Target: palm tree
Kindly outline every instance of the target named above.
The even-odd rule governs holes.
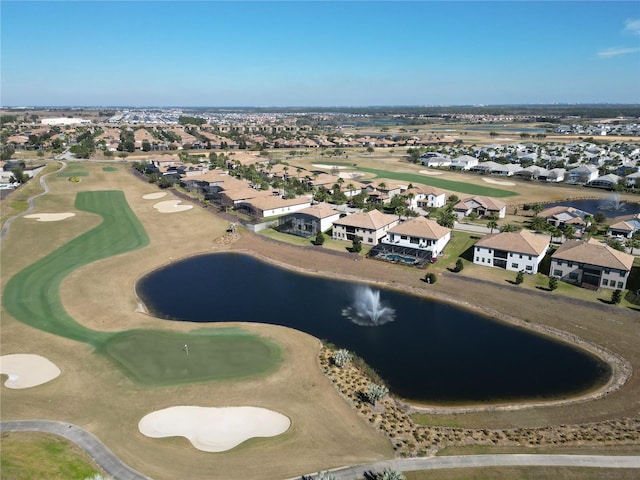
[[[565,225],[563,229],[564,236],[568,239],[573,239],[575,236],[576,230],[574,226],[570,225]]]
[[[400,472],[386,468],[382,471],[382,472],[376,475],[376,480],[406,480],[406,477]]]
[[[487,224],[487,228],[490,228],[490,234],[492,234],[494,229],[498,229],[498,225],[497,221],[492,219],[493,220],[489,220]]]
[[[350,195],[348,196],[352,197],[355,190],[356,189],[354,184],[353,183],[349,183],[347,186],[347,188],[349,192]]]

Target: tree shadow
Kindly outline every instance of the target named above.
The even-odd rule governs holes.
[[[547,287],[540,286],[536,286],[535,288],[540,290],[549,292],[554,291],[551,288]]]
[[[598,302],[599,301],[602,303],[610,305],[614,305],[614,301],[613,303],[610,299],[598,298]]]

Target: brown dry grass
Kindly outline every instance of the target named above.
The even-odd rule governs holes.
[[[1,415],[3,419],[46,418],[72,422],[90,430],[127,463],[157,479],[185,478],[182,473],[189,472],[189,478],[280,478],[340,465],[383,459],[394,454],[389,441],[366,424],[335,391],[318,366],[319,340],[287,328],[255,324],[242,327],[274,340],[284,348],[284,362],[277,372],[265,378],[239,382],[214,382],[174,387],[147,388],[134,384],[115,369],[110,361],[92,353],[88,346],[31,329],[4,314],[2,318],[2,353],[36,352],[50,358],[64,372],[57,380],[36,388],[23,390],[2,389]],[[139,217],[151,239],[151,244],[143,250],[107,259],[75,271],[62,283],[61,296],[69,313],[82,324],[98,330],[117,330],[141,327],[186,330],[197,328],[192,324],[162,321],[136,312],[138,304],[133,287],[139,276],[164,263],[193,253],[208,252],[221,248],[216,241],[226,230],[228,224],[201,207],[175,214],[162,214],[153,209],[154,202],[141,197],[156,188],[137,179],[120,167],[118,172],[102,172],[102,165],[87,165],[90,173],[79,185],[58,177],[51,177],[52,193],[36,202],[38,211],[72,211],[76,191],[80,189],[123,189],[132,208]],[[254,405],[272,409],[291,417],[292,428],[276,439],[255,439],[225,454],[213,454],[196,451],[184,438],[158,439],[145,438],[137,431],[137,422],[150,411],[168,406],[189,404],[219,406],[224,405]],[[11,275],[97,223],[98,218],[85,212],[77,212],[77,216],[61,222],[37,222],[26,219],[16,219],[2,245],[3,286]]]

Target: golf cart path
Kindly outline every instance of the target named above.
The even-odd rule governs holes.
[[[44,191],[31,197],[29,197],[28,202],[28,208],[25,210],[7,219],[7,220],[0,231],[0,241],[5,237],[7,233],[12,222],[16,219],[27,214],[35,208],[35,199],[41,196],[43,196],[49,193],[49,188],[46,182],[46,177],[55,174],[62,172],[67,166],[66,162],[62,161],[61,163],[61,167],[57,170],[41,176],[39,177],[40,185],[43,187]]]
[[[102,443],[97,437],[80,427],[69,423],[46,420],[21,420],[17,421],[0,421],[0,433],[12,431],[25,431],[49,433],[61,436],[74,443],[84,450],[95,462],[100,467],[111,477],[115,480],[151,480],[150,478],[138,472],[125,464]]]
[[[338,468],[329,472],[338,480],[351,480],[363,477],[365,472],[379,472],[386,468],[401,471],[427,470],[457,468],[510,466],[546,466],[569,467],[612,468],[640,469],[640,456],[569,455],[523,454],[500,454],[496,455],[474,455],[410,458],[390,460],[356,466]],[[64,422],[45,420],[0,421],[0,433],[15,431],[29,431],[50,433],[61,436],[73,442],[81,448],[109,475],[115,480],[152,480],[122,462],[99,440],[92,434],[78,426]],[[310,474],[302,477],[311,480],[318,474]],[[299,480],[301,476],[296,476],[294,480]]]

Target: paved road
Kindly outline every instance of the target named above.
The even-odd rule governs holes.
[[[386,468],[404,472],[408,471],[459,468],[507,466],[557,466],[603,468],[621,468],[640,469],[640,456],[565,455],[521,454],[503,454],[499,455],[478,455],[431,457],[388,460],[365,465],[340,468],[330,471],[337,480],[352,480],[363,477],[365,472],[380,472]],[[134,470],[120,461],[105,445],[92,434],[78,426],[63,422],[42,420],[0,421],[0,433],[10,431],[33,431],[51,433],[61,436],[73,442],[86,451],[97,464],[115,480],[151,480],[150,478]],[[306,478],[314,479],[317,474],[309,474]],[[298,476],[294,480],[298,480],[302,477]]]
[[[533,454],[500,454],[498,455],[472,455],[413,458],[389,460],[361,466],[339,468],[330,472],[338,480],[351,480],[363,478],[365,472],[380,472],[386,468],[402,472],[422,470],[448,469],[455,468],[517,466],[544,466],[567,467],[616,468],[640,469],[640,456],[612,456],[590,455],[555,455]],[[304,478],[315,479],[317,474],[311,474]]]
[[[71,424],[62,422],[45,420],[23,420],[21,421],[4,421],[0,422],[0,432],[13,431],[29,431],[44,432],[59,435],[73,442],[83,449],[109,476],[116,480],[151,480],[150,478],[138,472],[125,464],[117,457],[99,440],[92,434],[78,426]]]

